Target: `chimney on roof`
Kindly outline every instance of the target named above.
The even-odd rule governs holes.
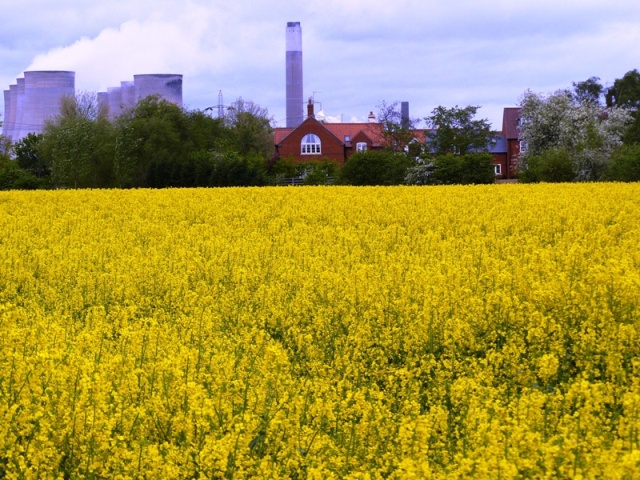
[[[315,117],[314,112],[314,108],[313,99],[311,98],[309,98],[307,107],[307,111],[308,117],[316,118]]]
[[[368,117],[368,122],[371,123],[375,123],[376,119],[374,113],[371,111]]]

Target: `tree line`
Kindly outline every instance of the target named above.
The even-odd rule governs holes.
[[[153,96],[143,99],[112,122],[91,92],[63,99],[59,116],[46,124],[43,134],[31,134],[12,145],[2,138],[0,158],[0,189],[67,188],[136,188],[250,186],[277,184],[285,177],[297,177],[307,184],[395,185],[400,184],[436,185],[494,183],[495,177],[490,150],[497,137],[487,119],[477,119],[479,106],[449,108],[438,106],[425,119],[424,138],[416,138],[418,119],[403,118],[397,104],[382,102],[378,116],[382,126],[384,148],[352,154],[342,167],[327,160],[296,165],[291,160],[274,156],[273,121],[266,109],[239,97],[220,117],[213,117],[205,111],[189,111]],[[597,77],[573,83],[573,87],[547,95],[526,91],[520,100],[521,114],[518,125],[521,142],[521,153],[516,168],[522,182],[595,181],[601,180],[640,181],[640,73],[633,69],[606,90]]]
[[[145,188],[262,185],[267,183],[268,160],[273,154],[273,131],[268,111],[252,102],[239,99],[230,106],[223,117],[217,119],[204,111],[188,110],[154,96],[147,97],[112,121],[108,119],[107,111],[98,104],[95,94],[83,93],[62,99],[60,115],[47,123],[42,134],[30,134],[12,146],[5,146],[5,153],[0,160],[0,188]]]

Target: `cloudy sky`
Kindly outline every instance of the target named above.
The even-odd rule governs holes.
[[[0,85],[4,91],[26,70],[75,70],[77,90],[98,92],[144,73],[182,73],[184,106],[199,109],[217,105],[220,90],[226,105],[241,97],[267,108],[279,127],[285,125],[285,30],[287,21],[301,21],[305,99],[312,96],[327,117],[345,121],[365,121],[369,111],[378,112],[381,102],[409,101],[411,117],[424,118],[436,107],[479,105],[479,116],[490,120],[496,130],[501,128],[502,108],[516,105],[526,89],[544,93],[571,87],[572,82],[598,76],[605,86],[640,65],[640,2],[636,0],[453,0],[154,0],[0,0]]]

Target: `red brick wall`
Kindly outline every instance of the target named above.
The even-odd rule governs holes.
[[[281,158],[292,158],[295,163],[318,161],[325,159],[343,164],[345,160],[345,149],[342,142],[329,132],[315,120],[308,119],[279,144],[278,151]],[[321,139],[321,154],[301,154],[301,142],[303,137],[310,133],[315,134]]]
[[[493,165],[499,164],[501,169],[501,175],[495,177],[498,178],[509,178],[508,176],[507,163],[507,154],[505,153],[496,153],[498,154],[494,154],[493,161]]]
[[[517,178],[517,163],[520,153],[520,144],[519,140],[515,139],[507,139],[507,158],[509,169],[509,178]]]

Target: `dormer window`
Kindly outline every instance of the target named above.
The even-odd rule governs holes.
[[[320,139],[317,135],[313,134],[308,134],[303,137],[301,144],[301,154],[305,155],[312,154],[321,154],[321,143]]]

